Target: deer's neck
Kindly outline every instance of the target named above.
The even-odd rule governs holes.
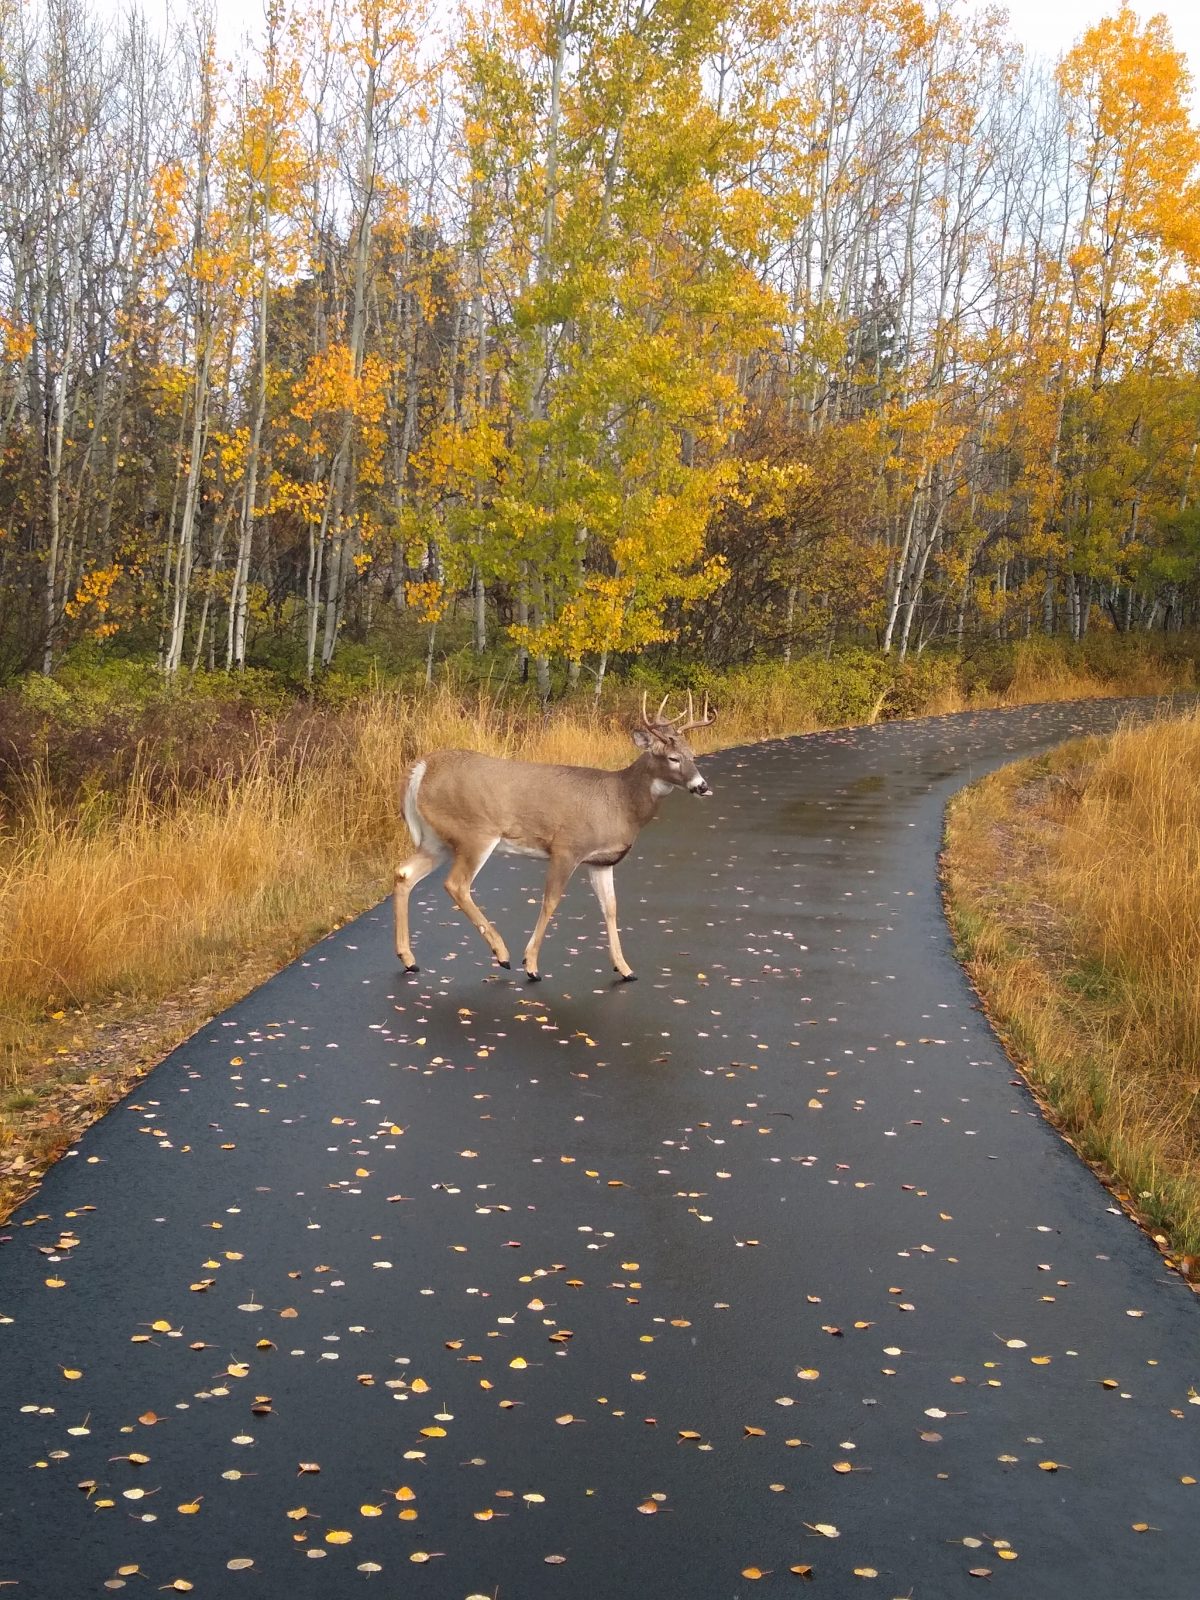
[[[656,815],[661,800],[670,789],[671,785],[664,785],[656,778],[650,758],[644,753],[618,774],[626,794],[629,808],[639,830]]]

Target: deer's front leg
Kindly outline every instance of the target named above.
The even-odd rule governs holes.
[[[616,916],[616,900],[612,866],[596,866],[589,869],[591,882],[604,915],[614,969],[626,981],[633,981],[636,977],[623,956]]]
[[[540,948],[548,925],[561,898],[577,863],[572,857],[551,855],[544,887],[542,908],[524,955],[524,965],[531,982],[540,980],[539,963]]]

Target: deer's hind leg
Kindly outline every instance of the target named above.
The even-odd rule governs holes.
[[[472,897],[471,888],[473,881],[500,840],[494,839],[481,845],[461,846],[456,849],[454,862],[445,881],[445,888],[450,897],[479,931],[491,949],[499,965],[507,969],[511,965],[508,951],[503,939]]]
[[[393,896],[396,952],[408,972],[419,972],[411,947],[409,920],[409,898],[414,887],[432,872],[442,858],[442,849],[425,846],[418,848],[415,854],[396,869]]]

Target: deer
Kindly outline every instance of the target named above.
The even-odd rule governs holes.
[[[440,750],[417,761],[408,772],[403,790],[403,814],[416,851],[395,870],[394,911],[397,956],[408,974],[420,972],[411,947],[408,904],[413,890],[448,854],[453,858],[444,885],[451,899],[481,934],[501,969],[512,969],[507,945],[471,895],[474,879],[495,850],[547,860],[541,910],[524,953],[523,966],[530,982],[540,981],[540,953],[544,935],[571,877],[581,865],[586,866],[605,921],[613,969],[626,983],[637,978],[621,950],[612,870],[628,854],[642,828],[655,817],[662,799],[677,788],[705,798],[711,794],[684,734],[716,722],[706,695],[701,717],[696,720],[690,691],[686,710],[664,721],[668,693],[652,718],[647,715],[647,697],[643,693],[640,720],[630,731],[639,753],[629,766],[618,770],[531,763],[464,750]]]

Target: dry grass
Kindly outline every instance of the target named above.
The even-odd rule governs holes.
[[[1013,647],[1011,678],[1002,689],[983,684],[967,692],[953,682],[933,690],[925,697],[922,715],[944,715],[964,710],[998,708],[1052,702],[1121,696],[1166,695],[1193,687],[1191,671],[1160,657],[1125,654],[1119,663],[1119,676],[1106,675],[1090,667],[1084,659],[1070,659],[1060,648],[1047,648],[1042,640],[1032,640]]]
[[[1108,697],[1117,692],[1130,696],[1166,694],[1186,685],[1166,661],[1148,653],[1138,656],[1127,654],[1120,662],[1120,688],[1116,690],[1112,679],[1091,668],[1083,661],[1071,660],[1060,651],[1045,647],[1041,641],[1031,641],[1015,650],[1012,681],[1005,693],[1003,703],[1015,705],[1061,700]]]
[[[945,862],[950,911],[973,977],[993,1017],[1012,1041],[1055,1120],[1158,1238],[1194,1276],[1200,1245],[1200,712],[1125,729],[1106,740],[1074,743],[1039,761],[1019,763],[967,791],[952,807]]]

